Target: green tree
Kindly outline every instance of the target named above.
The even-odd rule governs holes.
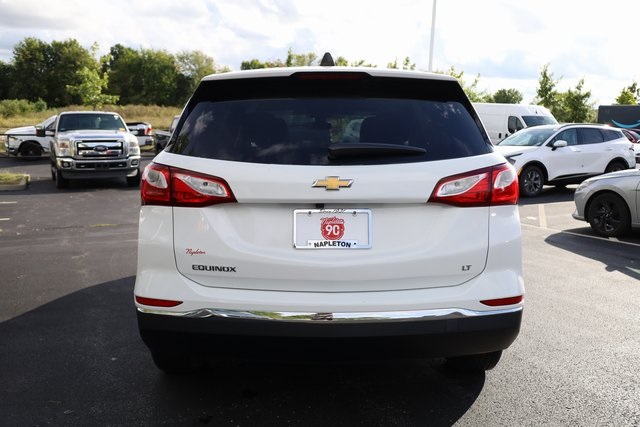
[[[297,54],[293,52],[291,48],[289,48],[286,61],[284,66],[289,67],[310,66],[316,64],[318,58],[316,54],[311,52],[304,54]]]
[[[266,68],[272,68],[285,67],[285,64],[279,59],[272,61],[268,61],[262,62],[257,59],[253,59],[246,61],[242,61],[240,69],[243,70],[259,69]]]
[[[15,76],[21,76],[14,80],[16,94],[20,94],[20,97],[31,101],[35,101],[41,98],[50,106],[63,106],[79,102],[79,97],[71,94],[67,91],[67,86],[73,86],[80,83],[80,76],[75,72],[85,67],[91,70],[97,69],[98,63],[88,50],[84,48],[74,39],[63,41],[55,41],[49,44],[35,38],[27,38],[15,46],[13,51],[14,57]]]
[[[403,61],[402,68],[404,70],[415,70],[415,63],[411,63],[410,57],[406,56]],[[392,62],[387,63],[387,68],[393,69],[397,69],[400,68],[398,64],[397,58]]]
[[[638,100],[640,97],[640,89],[635,81],[629,86],[624,88],[616,99],[616,104],[625,105],[634,105],[638,104]]]
[[[51,48],[48,44],[36,38],[29,37],[23,40],[14,46],[13,53],[14,72],[16,76],[20,76],[20,78],[14,80],[15,92],[20,94],[20,98],[26,99],[30,101],[35,101],[40,98],[44,99],[48,101],[47,92],[47,84],[50,67]]]
[[[140,72],[142,79],[142,89],[139,95],[139,103],[165,106],[174,105],[178,105],[180,101],[176,98],[176,92],[178,76],[178,66],[174,57],[166,51],[162,50],[142,49],[140,56]]]
[[[94,57],[91,51],[81,46],[77,40],[73,39],[69,39],[64,41],[53,41],[51,45],[50,70],[49,68],[47,83],[47,98],[44,98],[48,105],[55,106],[64,106],[72,104],[81,103],[80,97],[69,93],[67,89],[68,86],[74,86],[82,83],[82,76],[78,75],[77,71],[86,68],[96,72],[99,66],[98,62]],[[94,44],[91,48],[93,52],[97,51],[97,45]]]
[[[534,98],[534,104],[538,104],[549,108],[555,116],[555,110],[559,110],[560,106],[560,102],[556,88],[557,84],[560,80],[554,80],[553,75],[549,70],[550,64],[545,64],[542,68],[540,76],[538,88],[536,90],[536,98]]]
[[[108,94],[119,96],[120,104],[160,105],[164,106],[177,105],[184,101],[186,91],[188,87],[186,82],[179,86],[180,78],[179,66],[174,56],[163,50],[144,49],[137,51],[119,44],[111,47],[109,56],[103,59],[104,66],[109,72]]]
[[[495,103],[503,103],[516,104],[521,103],[524,97],[522,93],[516,89],[510,88],[512,89],[500,89],[493,94],[492,101]]]
[[[560,104],[560,108],[553,113],[557,120],[561,122],[576,123],[593,122],[593,104],[590,100],[591,96],[591,91],[584,91],[584,77],[578,83],[574,89],[569,89],[567,92],[559,94]]]
[[[0,60],[0,100],[5,99],[11,99],[15,97],[15,67],[10,63],[5,63]]]
[[[109,79],[106,93],[117,96],[123,105],[135,103],[133,101],[140,101],[139,95],[143,89],[143,79],[140,73],[140,69],[142,62],[139,52],[133,49],[120,44],[116,44],[110,48],[110,53],[102,59],[103,65],[103,71],[108,72]]]
[[[94,109],[100,108],[105,104],[116,104],[119,96],[103,94],[103,90],[107,87],[108,81],[108,77],[105,73],[101,76],[98,70],[85,67],[77,71],[80,83],[73,85],[68,85],[67,89],[70,94],[79,96],[83,105],[89,105]]]
[[[177,54],[176,59],[177,64],[180,75],[176,84],[177,90],[177,97],[183,101],[187,99],[205,75],[227,72],[231,71],[229,67],[216,65],[214,59],[200,51],[195,51],[184,51]]]
[[[463,77],[464,75],[464,71],[457,72],[454,66],[451,66],[449,70],[446,73],[441,71],[436,71],[436,73],[442,74],[446,74],[456,78],[458,80],[464,91],[471,101],[472,102],[493,102],[492,95],[485,90],[478,89],[479,79],[480,81],[480,75],[478,74],[470,85],[467,85]]]

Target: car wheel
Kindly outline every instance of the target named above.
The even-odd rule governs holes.
[[[616,161],[611,163],[606,167],[605,172],[606,173],[614,172],[619,171],[626,169],[624,164],[620,162]]]
[[[608,237],[615,237],[623,235],[629,231],[630,227],[630,215],[628,207],[625,201],[617,195],[612,193],[599,194],[589,203],[588,214],[589,224],[596,233]]]
[[[41,157],[42,153],[42,149],[37,145],[33,143],[26,143],[21,146],[20,150],[20,154],[24,157],[31,158]]]
[[[527,197],[532,197],[537,196],[541,194],[543,190],[544,180],[544,175],[541,169],[537,166],[527,166],[523,171],[520,176],[520,194],[521,194]]]
[[[495,352],[485,353],[481,354],[452,357],[446,359],[446,367],[457,371],[470,372],[482,372],[493,369],[499,361],[503,351],[497,351]]]
[[[60,170],[56,170],[55,177],[56,184],[56,188],[61,189],[67,188],[68,186],[68,180],[62,176],[62,174]]]
[[[126,179],[127,181],[127,185],[130,187],[135,187],[140,185],[141,179],[141,173],[139,168],[136,175],[131,177],[127,177]]]
[[[203,364],[191,355],[186,353],[174,353],[154,351],[151,353],[153,361],[157,368],[168,374],[184,374],[191,373],[201,368]]]

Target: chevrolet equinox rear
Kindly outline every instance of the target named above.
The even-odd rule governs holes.
[[[143,173],[135,302],[140,333],[158,368],[167,372],[191,371],[207,357],[266,357],[276,354],[300,357],[444,357],[453,368],[480,371],[492,369],[518,334],[524,305],[517,175],[511,165],[495,152],[459,82],[447,76],[407,71],[323,66],[233,72],[205,77],[188,102],[165,150],[158,154]]]

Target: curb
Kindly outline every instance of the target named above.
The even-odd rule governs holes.
[[[24,190],[28,187],[30,180],[30,176],[28,175],[24,175],[21,180],[20,183],[16,184],[0,184],[0,192],[7,191],[17,191]]]

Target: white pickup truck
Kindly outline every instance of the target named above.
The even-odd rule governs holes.
[[[156,154],[164,149],[168,143],[175,129],[180,118],[180,114],[173,117],[169,130],[156,130],[154,133],[155,148]]]
[[[125,177],[129,186],[139,186],[141,179],[140,163],[141,159],[138,140],[128,129],[123,119],[117,113],[96,111],[61,112],[54,121],[45,128],[37,127],[36,132],[39,137],[48,137],[50,141],[51,174],[56,183],[56,188],[65,188],[70,180],[102,178]]]
[[[7,153],[12,156],[18,156],[32,158],[40,157],[44,154],[49,154],[49,143],[51,138],[47,136],[40,136],[36,135],[36,128],[45,128],[51,125],[57,117],[57,114],[48,118],[42,122],[34,126],[27,126],[10,129],[5,132],[6,140],[5,144]]]

